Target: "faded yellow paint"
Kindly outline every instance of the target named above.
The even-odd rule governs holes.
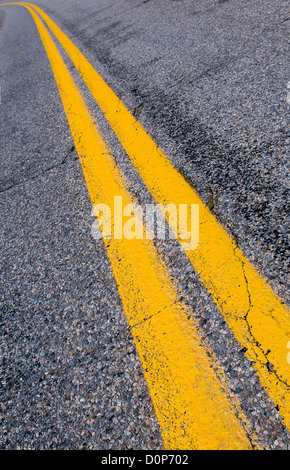
[[[290,368],[285,356],[285,349],[290,337],[289,312],[283,303],[275,294],[246,258],[233,240],[210,212],[194,190],[174,167],[117,96],[70,40],[50,18],[37,7],[34,7],[63,46],[96,100],[134,165],[156,201],[162,204],[200,204],[200,242],[197,249],[186,253],[188,257],[221,311],[237,339],[245,349],[245,354],[253,364],[263,385],[276,405],[277,405],[286,425],[290,430]]]
[[[142,364],[161,429],[166,449],[248,449],[252,448],[241,422],[247,427],[245,416],[238,408],[238,402],[234,397],[231,401],[226,395],[227,387],[226,380],[212,353],[210,358],[199,338],[196,327],[187,321],[188,312],[178,301],[170,279],[150,240],[127,240],[123,238],[104,241],[127,317]],[[123,183],[122,178],[86,107],[84,102],[52,39],[37,15],[31,8],[26,6],[32,15],[47,53],[59,90],[71,131],[81,162],[88,190],[93,204],[107,204],[114,211],[114,196],[122,196],[125,205],[133,202]]]

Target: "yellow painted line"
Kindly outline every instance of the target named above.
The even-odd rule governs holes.
[[[275,294],[246,258],[230,236],[211,213],[194,190],[174,167],[121,101],[72,42],[48,16],[38,8],[34,6],[64,48],[81,75],[137,170],[157,202],[164,204],[200,204],[200,241],[197,249],[187,252],[188,257],[228,323],[234,334],[245,350],[245,354],[253,364],[263,385],[279,410],[288,429],[290,429],[290,369],[287,359],[287,345],[290,338],[289,312],[283,303]]]
[[[230,400],[226,395],[227,387],[226,381],[213,356],[211,360],[200,340],[195,326],[189,324],[186,319],[187,311],[178,301],[169,277],[150,240],[105,239],[104,241],[127,317],[142,364],[149,389],[160,425],[165,449],[252,449],[246,430],[248,424],[234,397]],[[90,196],[93,204],[107,204],[114,213],[114,196],[122,196],[125,205],[133,202],[116,167],[109,151],[101,137],[72,78],[47,30],[31,7],[27,7],[35,22],[50,62],[58,87],[71,131],[82,165],[84,175]]]

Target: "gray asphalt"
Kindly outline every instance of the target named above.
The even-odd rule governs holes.
[[[0,244],[1,414],[0,449],[7,449],[162,449],[162,439],[139,361],[104,248],[91,237],[91,206],[82,173],[51,68],[32,18],[23,7],[0,7],[0,31],[1,141],[0,207],[1,211]],[[185,175],[277,294],[289,303],[287,278],[289,257],[288,232],[289,105],[286,100],[289,79],[289,3],[281,0],[147,0],[85,1],[69,0],[35,1],[69,36],[138,119],[179,170]],[[173,241],[171,251],[166,250],[167,261],[185,300],[191,308],[228,377],[229,381],[262,445],[268,449],[290,449],[289,436],[273,404],[262,388],[251,365],[244,356],[219,312],[188,262],[175,254],[176,247]],[[71,70],[94,116],[101,123],[116,159],[129,178],[132,192],[143,203],[151,200],[149,195],[77,74]]]

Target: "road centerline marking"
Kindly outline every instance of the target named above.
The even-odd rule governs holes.
[[[189,259],[238,340],[244,349],[246,355],[253,364],[263,385],[279,411],[286,425],[290,431],[290,368],[285,356],[285,349],[290,337],[289,311],[263,278],[245,257],[234,241],[204,204],[196,192],[176,169],[112,90],[72,42],[50,18],[38,7],[27,3],[37,11],[68,54],[103,112],[109,123],[150,192],[157,202],[163,204],[200,204],[200,242],[198,248],[186,253]]]
[[[238,401],[231,402],[226,395],[226,386],[221,382],[226,381],[221,369],[217,375],[213,369],[219,370],[218,365],[211,361],[194,325],[190,325],[186,320],[187,309],[177,301],[173,286],[162,262],[159,258],[151,240],[112,239],[104,241],[125,311],[141,361],[163,436],[165,448],[170,449],[251,449],[256,444],[251,444],[241,421],[247,426],[246,419],[242,411],[238,409]],[[108,204],[114,211],[114,196],[121,195],[127,203],[133,202],[109,151],[101,137],[85,104],[55,44],[38,16],[30,7],[26,6],[33,18],[48,56],[64,107],[72,134],[81,162],[89,194],[93,204],[100,203]]]

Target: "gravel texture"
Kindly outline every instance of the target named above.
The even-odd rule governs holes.
[[[29,13],[20,8],[11,8],[0,9],[1,161],[0,194],[1,220],[0,236],[1,250],[0,298],[1,320],[1,427],[0,448],[28,448],[161,449],[162,443],[159,428],[104,248],[90,236],[91,208],[79,164],[49,64]],[[289,76],[288,53],[289,19],[288,2],[281,0],[218,0],[118,0],[109,6],[107,1],[41,0],[36,3],[59,24],[136,116],[178,169],[183,173],[278,295],[288,302],[288,203],[289,105],[286,101]],[[228,378],[231,391],[236,394],[253,430],[265,449],[290,449],[289,434],[281,422],[279,414],[263,389],[252,367],[190,264],[174,242],[163,244],[158,242],[181,299],[191,310],[200,327],[201,334],[217,357]],[[129,189],[140,204],[153,201],[70,62],[66,60],[119,165],[126,175]]]

